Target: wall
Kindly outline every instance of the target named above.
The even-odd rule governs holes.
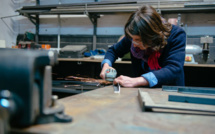
[[[18,33],[14,30],[14,26],[13,24],[15,23],[13,19],[9,18],[4,18],[6,19],[1,19],[0,22],[0,40],[5,40],[5,43],[7,47],[10,47],[16,43],[16,37]],[[16,14],[14,11],[15,8],[13,2],[9,0],[1,0],[0,9],[0,18],[13,15],[17,15]]]

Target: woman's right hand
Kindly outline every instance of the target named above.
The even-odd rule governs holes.
[[[102,70],[100,74],[100,77],[105,80],[105,71],[108,69],[112,69],[110,68],[114,69],[111,67],[110,67],[108,63],[104,63]]]

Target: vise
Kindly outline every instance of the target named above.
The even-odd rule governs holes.
[[[42,50],[36,50],[6,49],[2,48],[0,51],[0,109],[4,109],[0,113],[7,111],[8,119],[8,125],[11,127],[26,127],[35,124],[41,124],[53,122],[71,122],[72,118],[69,116],[64,114],[64,106],[57,103],[57,97],[52,95],[52,76],[51,78],[52,69],[51,65],[57,64],[57,53],[52,51]]]

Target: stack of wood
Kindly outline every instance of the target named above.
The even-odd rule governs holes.
[[[87,78],[74,76],[67,76],[65,79],[65,80],[78,81],[92,83],[100,83],[102,85],[110,85],[113,83],[102,79]]]

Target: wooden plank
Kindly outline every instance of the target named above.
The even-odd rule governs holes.
[[[151,111],[151,107],[146,107],[149,106],[154,106],[154,102],[153,101],[147,92],[142,92],[139,88],[138,93],[138,97],[141,108],[143,112],[146,111]]]

